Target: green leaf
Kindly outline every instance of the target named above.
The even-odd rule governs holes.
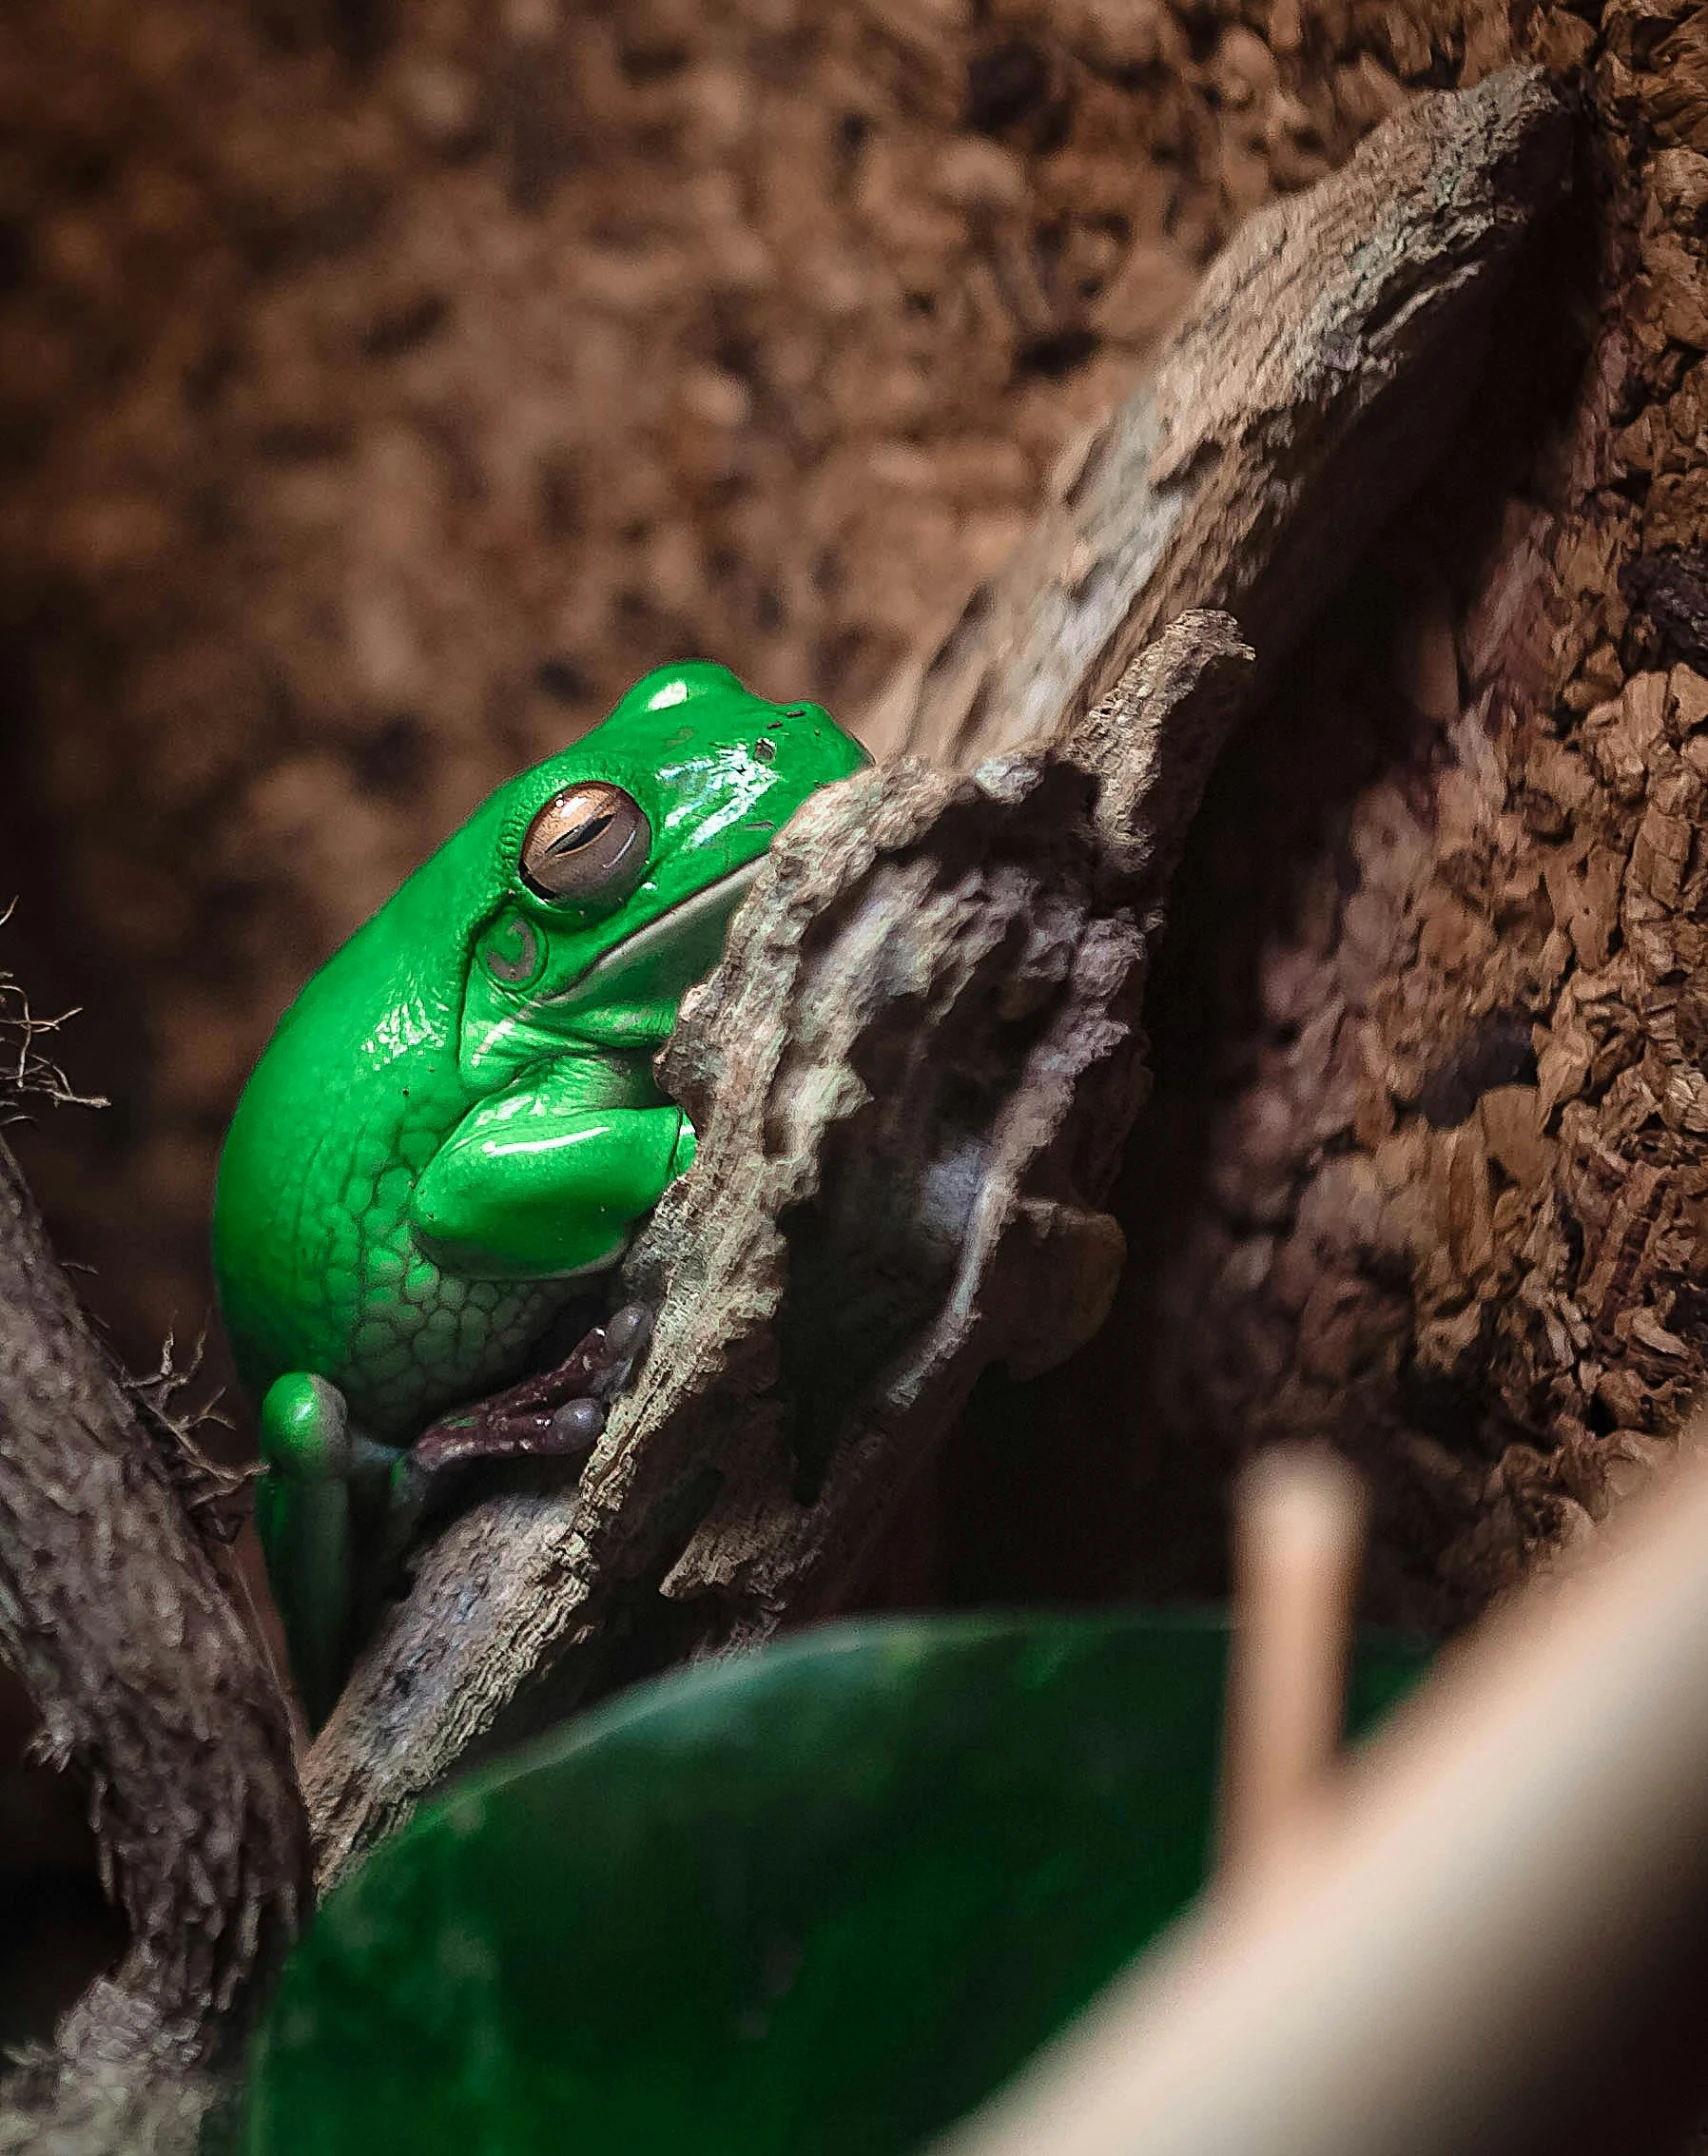
[[[1212,1619],[1123,1615],[945,1618],[838,1625],[748,1658],[673,1675],[636,1691],[433,1803],[332,1896],[290,1961],[254,2051],[246,2121],[248,2155],[558,2156],[876,2156],[913,2149],[999,2084],[1184,1906],[1204,1878],[1213,1829],[1225,1629]],[[1423,1665],[1418,1649],[1366,1641],[1356,1661],[1351,1721],[1361,1727],[1406,1689]]]

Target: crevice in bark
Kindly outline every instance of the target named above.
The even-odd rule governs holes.
[[[1655,544],[1696,543],[1703,411],[1699,240],[1679,251],[1664,204],[1701,165],[1663,151],[1658,186],[1603,107],[1599,166],[1519,276],[1483,387],[1441,476],[1402,518],[1221,766],[1196,825],[1148,1013],[1158,1084],[1116,1201],[1135,1253],[1108,1329],[1075,1363],[1012,1398],[992,1375],[953,1453],[946,1534],[977,1476],[985,1428],[1037,1427],[1004,1500],[1019,1516],[1048,1481],[1077,1473],[1075,1444],[1100,1415],[1126,1430],[1127,1582],[1150,1591],[1203,1593],[1222,1584],[1223,1523],[1207,1498],[1242,1452],[1279,1437],[1329,1437],[1361,1462],[1374,1484],[1378,1535],[1366,1600],[1371,1613],[1433,1628],[1460,1623],[1540,1557],[1574,1541],[1664,1447],[1703,1371],[1697,1224],[1704,1194],[1699,840],[1708,685],[1688,664],[1659,669],[1625,566]],[[1639,104],[1661,81],[1629,70],[1634,17],[1610,9],[1607,72]]]

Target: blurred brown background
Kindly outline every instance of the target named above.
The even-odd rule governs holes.
[[[1008,549],[1063,444],[1130,381],[1210,254],[1252,206],[1316,179],[1414,87],[1478,76],[1512,49],[1505,8],[1349,0],[622,0],[10,0],[0,16],[0,816],[15,911],[3,954],[42,1011],[82,1005],[61,1049],[73,1080],[113,1105],[41,1116],[18,1140],[59,1242],[125,1355],[142,1368],[209,1321],[205,1226],[218,1137],[249,1063],[302,978],[501,777],[572,739],[646,668],[691,653],[725,660],[770,696],[820,698],[855,724],[892,667]],[[14,1975],[0,1985],[0,2036],[40,2026],[64,1987],[35,1914],[42,1866],[64,1875],[61,1938],[95,1924],[74,1830],[77,1795],[0,1780],[0,1917]],[[1107,1522],[1056,1489],[1028,1517],[1057,1543],[1049,1584],[1069,1591],[1131,1568]],[[989,1592],[1011,1555],[1012,1516],[940,1575],[955,1592]],[[1549,34],[1574,59],[1591,31],[1562,10]],[[9,1708],[0,1741],[14,1755],[27,1725]]]
[[[1443,78],[1460,56],[1332,7],[1284,61],[1234,6],[885,4],[391,0],[16,1],[0,30],[5,227],[0,228],[0,580],[7,702],[3,796],[18,907],[8,954],[38,1003],[85,1006],[65,1049],[76,1076],[115,1105],[39,1132],[29,1162],[67,1252],[98,1268],[96,1298],[133,1356],[205,1317],[204,1225],[215,1145],[244,1071],[301,978],[498,779],[576,735],[642,670],[685,653],[723,658],[771,696],[813,695],[855,721],[899,655],[1008,547],[1063,440],[1119,390],[1237,216],[1277,188],[1305,185],[1404,93],[1397,76]]]

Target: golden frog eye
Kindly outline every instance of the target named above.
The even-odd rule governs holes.
[[[520,873],[528,888],[545,899],[613,902],[629,895],[644,875],[652,836],[646,816],[630,795],[610,783],[589,781],[568,786],[552,797],[534,817],[521,847]]]

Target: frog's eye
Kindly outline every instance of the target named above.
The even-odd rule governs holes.
[[[646,816],[628,793],[607,782],[585,781],[561,789],[534,817],[521,847],[520,874],[528,888],[544,899],[615,902],[628,895],[642,879],[651,845],[651,832]]]

